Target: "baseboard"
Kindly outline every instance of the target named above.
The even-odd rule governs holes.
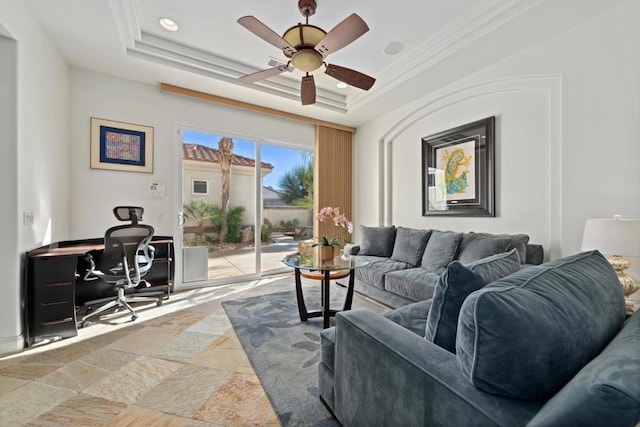
[[[24,348],[24,337],[22,334],[18,336],[0,337],[0,356],[4,356],[22,351]]]

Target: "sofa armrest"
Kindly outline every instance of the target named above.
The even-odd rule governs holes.
[[[472,386],[462,375],[456,361],[456,356],[382,316],[365,309],[339,313],[337,317],[335,367],[335,415],[344,426],[359,425],[376,426],[399,425],[415,425],[444,426],[458,425],[473,426],[524,426],[535,414],[543,404],[495,396],[481,391]]]
[[[351,250],[349,254],[347,255],[357,255],[359,253],[360,249],[360,245],[353,245],[352,247],[351,245]]]
[[[542,245],[538,244],[526,244],[526,262],[523,262],[523,264],[538,265],[544,263],[544,250]]]

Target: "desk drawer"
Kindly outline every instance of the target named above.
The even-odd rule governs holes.
[[[77,260],[77,256],[73,255],[72,256],[38,257],[32,259],[32,270],[31,272],[33,283],[36,286],[46,283],[59,282],[73,282],[75,276]]]
[[[34,289],[34,303],[46,303],[63,300],[69,301],[73,303],[74,299],[74,288],[75,286],[73,281],[68,281],[64,282],[53,282],[41,284]]]
[[[41,304],[34,316],[34,323],[39,326],[47,326],[51,324],[55,324],[60,323],[66,320],[69,321],[75,319],[75,304],[70,300],[62,300],[60,301],[54,301]]]
[[[41,304],[34,312],[31,324],[33,332],[32,336],[40,338],[45,337],[71,337],[77,335],[75,310],[75,306],[73,300],[65,300],[61,301],[54,301]]]
[[[29,278],[27,284],[27,341],[28,346],[45,337],[71,337],[77,335],[75,309],[75,279],[77,259],[76,254],[51,257],[34,257],[29,260]]]

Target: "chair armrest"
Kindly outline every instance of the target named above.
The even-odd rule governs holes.
[[[98,275],[102,275],[102,273],[96,270],[96,266],[95,262],[91,253],[85,253],[81,258],[81,260],[86,262],[88,265],[82,277],[82,280],[87,281],[92,281],[98,279]]]
[[[335,381],[335,414],[343,425],[365,425],[369,426],[410,425],[449,426],[453,425],[476,426],[524,426],[543,405],[539,402],[530,402],[496,396],[478,390],[463,377],[457,364],[456,356],[382,316],[365,309],[360,309],[338,314],[336,328]]]

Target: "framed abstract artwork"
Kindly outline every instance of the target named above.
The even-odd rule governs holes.
[[[422,216],[437,215],[462,216],[495,216],[495,180],[494,159],[495,117],[493,116],[422,138]]]
[[[91,169],[101,169],[153,173],[153,155],[154,133],[153,127],[107,120],[96,118],[91,118],[91,142],[90,165]]]

